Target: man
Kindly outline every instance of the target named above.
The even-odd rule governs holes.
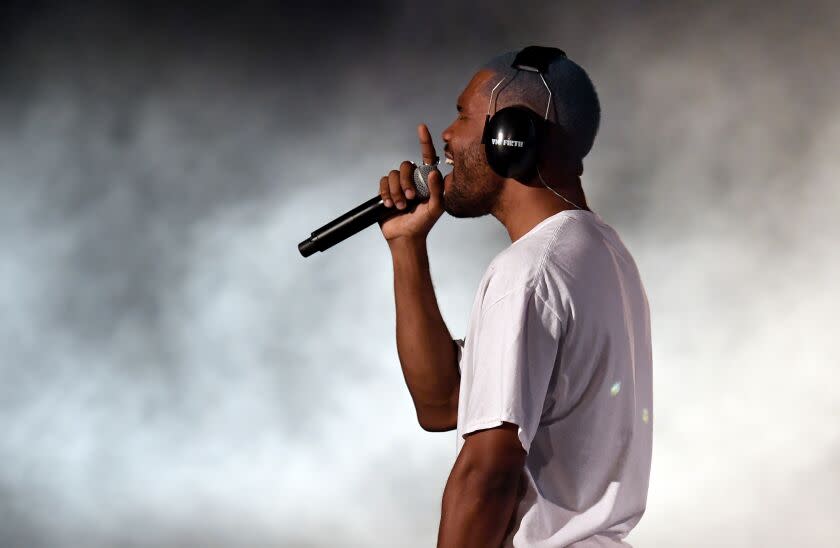
[[[599,124],[600,108],[595,90],[584,70],[564,55],[553,58],[542,76],[511,67],[517,52],[509,52],[492,59],[474,75],[457,100],[458,118],[442,132],[447,160],[454,170],[441,181],[437,172],[429,177],[429,201],[408,203],[417,196],[411,178],[414,165],[406,161],[380,180],[380,193],[387,206],[406,211],[379,223],[393,258],[398,355],[421,427],[432,433],[457,429],[457,457],[443,493],[438,547],[579,547],[630,546],[622,540],[641,518],[645,510],[651,461],[652,371],[649,306],[635,262],[616,232],[588,207],[581,183],[582,159],[590,150]],[[426,246],[426,236],[444,211],[455,217],[495,216],[507,229],[512,243],[490,263],[476,294],[465,338],[453,340],[440,314],[430,276]],[[486,114],[518,104],[542,116],[549,107],[547,128],[538,154],[536,175],[523,180],[502,176],[488,164],[487,145],[481,143]],[[426,125],[417,127],[424,163],[433,163],[437,157]],[[499,92],[491,106],[491,91]]]

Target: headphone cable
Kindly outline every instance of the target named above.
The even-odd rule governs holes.
[[[567,199],[546,184],[542,177],[538,166],[536,166],[537,173],[542,184],[548,189],[556,195],[570,204],[574,206],[578,209],[584,209]]]

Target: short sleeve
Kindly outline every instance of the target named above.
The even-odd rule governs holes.
[[[524,451],[528,452],[539,425],[550,379],[557,360],[562,330],[561,320],[532,287],[524,287],[512,291],[489,305],[482,312],[470,343],[471,367],[467,396],[461,420],[463,424],[461,431],[462,436],[478,430],[495,427],[506,421],[518,425],[518,435]]]

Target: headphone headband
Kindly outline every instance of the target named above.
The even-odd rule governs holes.
[[[546,73],[551,62],[558,58],[566,58],[565,52],[559,48],[539,46],[527,46],[517,53],[511,67],[520,70],[525,70],[533,72]]]

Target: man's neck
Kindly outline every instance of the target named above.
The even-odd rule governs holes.
[[[515,242],[544,220],[564,210],[577,210],[578,208],[557,196],[549,190],[543,187],[538,188],[525,186],[518,183],[509,187],[512,191],[503,193],[500,197],[498,205],[492,213],[507,229],[511,242]],[[577,183],[576,188],[565,187],[556,190],[568,200],[584,210],[590,211],[581,186]]]

